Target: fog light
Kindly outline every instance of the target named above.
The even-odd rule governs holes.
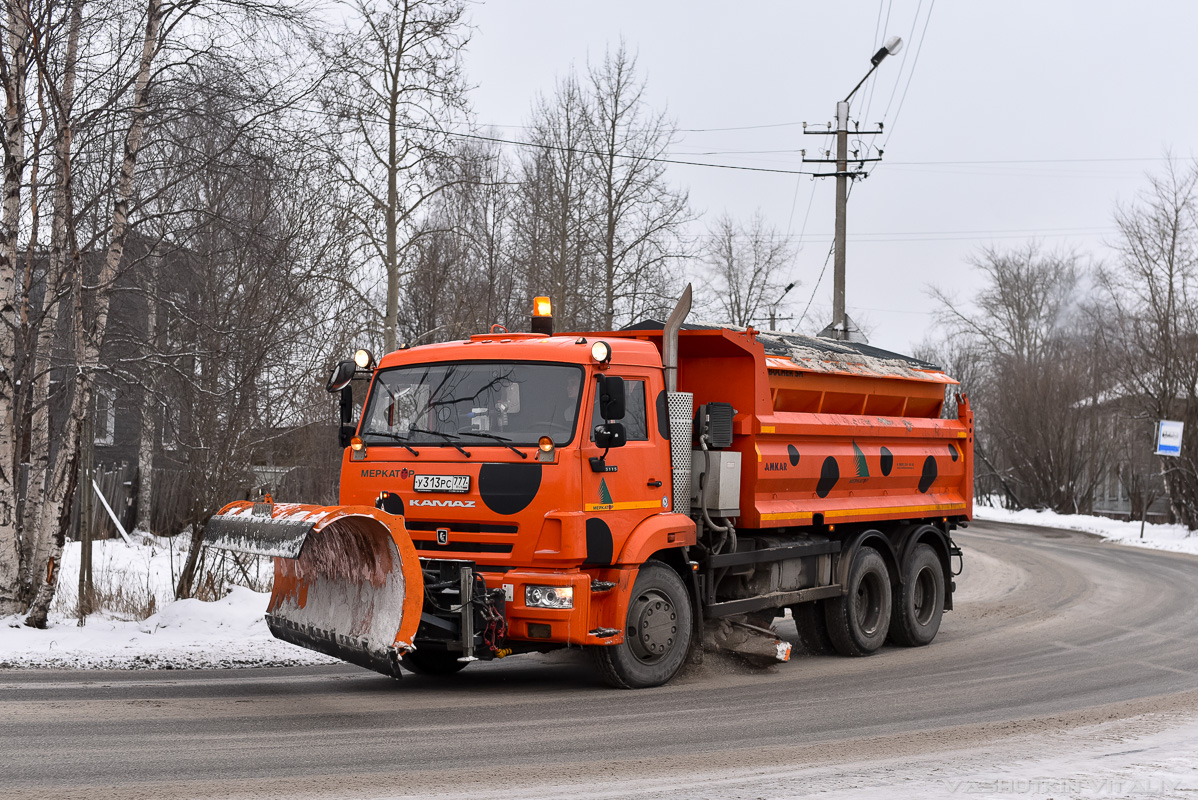
[[[525,604],[529,607],[560,609],[573,609],[573,587],[538,586],[530,585],[525,587]]]

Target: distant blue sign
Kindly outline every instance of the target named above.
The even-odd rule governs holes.
[[[1184,422],[1163,420],[1159,421],[1155,454],[1165,456],[1180,456],[1183,428]]]

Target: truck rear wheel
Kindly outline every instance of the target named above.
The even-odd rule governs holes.
[[[399,658],[399,663],[402,667],[415,674],[429,676],[445,676],[457,673],[466,666],[467,662],[458,661],[459,653],[444,650],[418,649],[405,654]]]
[[[846,592],[843,596],[825,601],[825,614],[829,635],[837,653],[848,656],[862,656],[871,654],[884,644],[890,626],[892,599],[892,589],[888,571],[882,556],[872,547],[860,547],[856,552],[848,576]]]
[[[814,654],[828,654],[834,652],[835,648],[828,632],[828,627],[825,615],[824,601],[813,601],[790,606],[792,617],[796,627],[800,644],[807,653]]]
[[[603,679],[615,688],[644,688],[665,684],[676,675],[684,663],[692,641],[693,617],[689,594],[677,573],[667,565],[657,562],[649,562],[641,566],[633,587],[626,618],[624,642],[618,645],[591,647],[591,655]]]
[[[945,578],[940,560],[933,548],[927,544],[920,544],[913,550],[902,568],[902,582],[895,592],[890,634],[892,640],[897,644],[905,646],[923,646],[929,644],[936,636],[942,619],[945,593]]]

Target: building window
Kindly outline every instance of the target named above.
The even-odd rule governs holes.
[[[114,445],[115,427],[115,393],[109,389],[97,389],[95,396],[94,436],[94,444],[98,446],[110,446]]]

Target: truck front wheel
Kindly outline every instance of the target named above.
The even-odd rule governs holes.
[[[689,594],[677,573],[665,564],[649,562],[641,566],[633,587],[626,618],[624,642],[618,645],[591,647],[591,654],[601,676],[612,686],[618,688],[644,688],[665,684],[675,676],[684,663],[692,641],[693,617]]]
[[[882,556],[873,548],[860,546],[854,557],[843,596],[824,601],[829,635],[837,652],[849,656],[862,656],[871,654],[884,644],[890,625],[892,600],[892,589],[888,570]]]

